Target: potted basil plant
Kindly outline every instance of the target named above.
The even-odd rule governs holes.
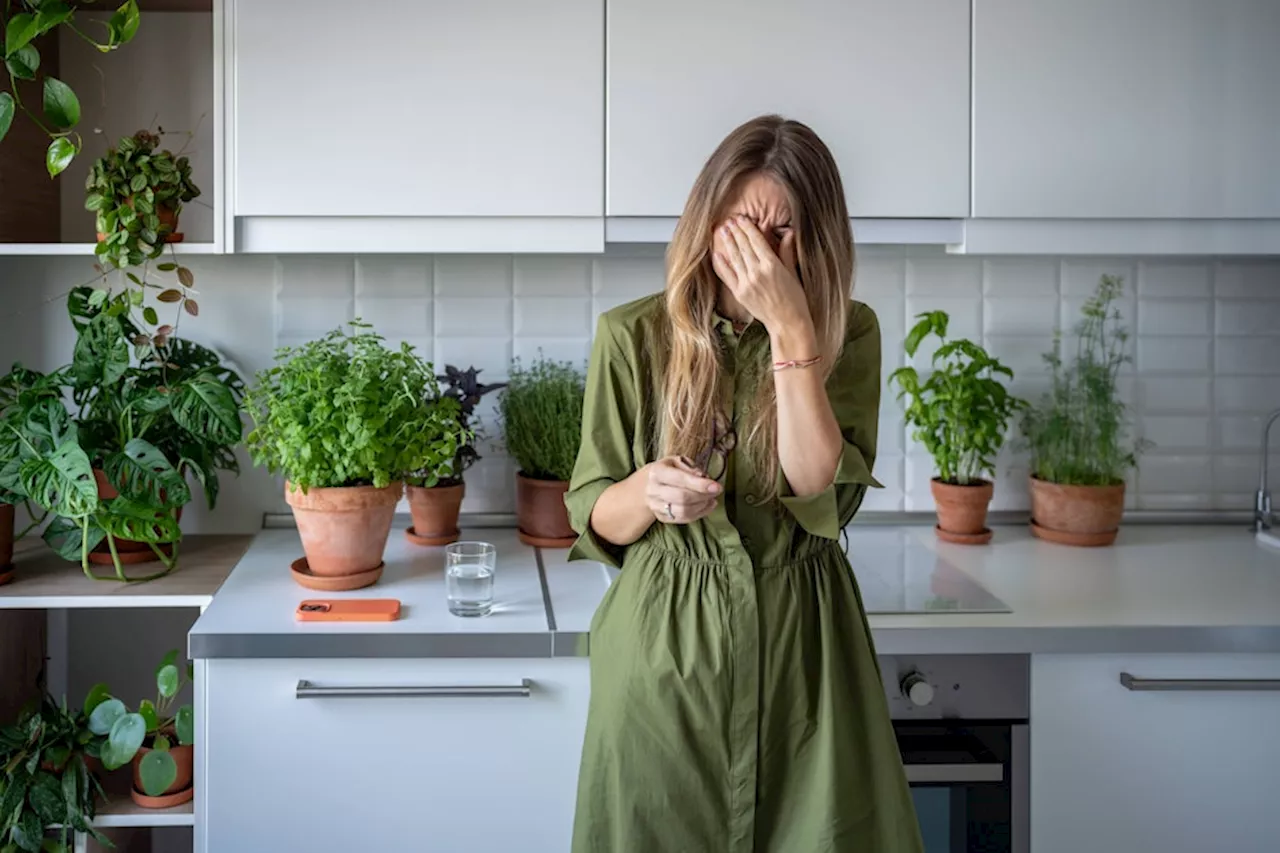
[[[949,316],[943,311],[921,313],[903,343],[907,355],[914,356],[922,342],[932,335],[940,339],[928,377],[922,379],[916,369],[908,365],[893,372],[888,380],[899,388],[899,399],[906,400],[905,417],[914,437],[932,455],[937,473],[930,483],[938,516],[936,532],[941,539],[962,544],[986,544],[993,535],[986,522],[994,484],[984,476],[995,475],[996,456],[1003,444],[1009,421],[1026,403],[1009,394],[1004,384],[1014,373],[972,340],[947,340]]]

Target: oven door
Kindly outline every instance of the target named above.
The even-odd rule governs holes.
[[[1028,727],[1024,724],[939,721],[895,723],[895,730],[922,833],[925,853],[1029,853],[1028,798]]]

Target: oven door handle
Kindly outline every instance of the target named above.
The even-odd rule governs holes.
[[[931,783],[952,784],[985,783],[1002,783],[1005,779],[1005,766],[1001,763],[903,764],[908,784],[927,784]]]

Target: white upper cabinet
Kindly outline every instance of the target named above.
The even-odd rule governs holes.
[[[365,5],[341,0],[235,0],[232,16],[234,212],[237,217],[373,217],[440,218],[603,217],[603,0],[471,0],[449,3],[391,0]],[[257,234],[283,236],[265,221]],[[332,235],[321,226],[309,233],[321,241]]]
[[[974,215],[978,217],[1095,218],[1280,218],[1280,4],[1274,0],[992,0],[973,0],[974,54]]]
[[[697,174],[720,140],[739,123],[762,113],[777,113],[808,123],[832,149],[839,163],[852,217],[883,218],[965,217],[969,211],[969,121],[970,7],[967,0],[802,0],[785,4],[755,0],[608,0],[608,215],[612,217],[678,217]]]

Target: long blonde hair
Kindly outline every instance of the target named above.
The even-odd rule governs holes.
[[[710,260],[713,232],[743,180],[759,173],[775,179],[789,195],[799,276],[815,326],[821,371],[828,377],[843,347],[854,268],[854,246],[842,183],[831,151],[808,126],[773,114],[752,119],[732,131],[713,152],[696,180],[667,251],[665,367],[659,444],[663,455],[679,454],[695,460],[711,444],[716,416],[732,417],[722,410],[723,366],[715,321],[719,282]],[[768,489],[774,490],[778,476],[776,393],[770,362],[762,363],[745,429],[737,442]]]

